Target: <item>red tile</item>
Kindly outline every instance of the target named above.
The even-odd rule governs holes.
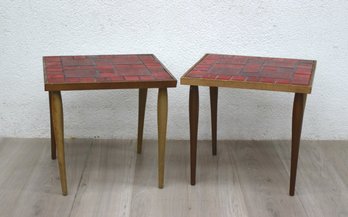
[[[139,77],[137,76],[124,76],[125,80],[131,81],[135,81],[139,80]]]
[[[47,75],[47,78],[50,79],[64,78],[64,75],[62,74],[53,74],[51,75]]]
[[[247,78],[246,77],[242,76],[233,76],[232,75],[231,80],[238,81],[243,81]]]
[[[311,68],[302,68],[298,67],[296,71],[296,74],[300,74],[309,75],[311,74]]]
[[[96,70],[92,69],[79,69],[75,70],[64,70],[65,77],[69,78],[71,77],[78,78],[95,77],[96,77],[97,73],[96,74]]]
[[[92,60],[88,59],[82,59],[66,58],[62,58],[63,67],[68,66],[81,66],[90,65],[94,65],[94,62]]]
[[[61,61],[60,57],[44,57],[44,62],[48,63],[51,62],[61,62]]]
[[[261,77],[260,80],[261,82],[268,83],[273,83],[275,80],[271,78],[265,77]]]
[[[310,80],[304,79],[299,79],[295,78],[294,80],[293,78],[292,84],[299,85],[308,85],[309,81]]]
[[[140,76],[140,80],[149,81],[153,80],[153,77],[151,76]]]
[[[99,72],[99,77],[104,77],[102,78],[109,77],[115,76],[114,72],[110,71],[112,72]]]
[[[261,68],[261,65],[259,64],[248,64],[250,65],[246,65],[243,69],[243,72],[249,73],[252,72],[259,72]]]
[[[280,84],[289,84],[290,82],[290,80],[288,79],[277,79],[276,78],[275,83]]]
[[[259,81],[259,77],[255,76],[249,76],[248,78],[247,76],[247,81],[250,82],[255,82]]]
[[[67,83],[80,83],[80,78],[76,77],[73,77],[69,78],[65,78],[64,82],[65,81]]]
[[[210,69],[211,65],[207,64],[202,64],[200,65],[199,65],[194,68],[195,70],[199,70],[206,71]]]
[[[91,83],[96,81],[96,78],[86,77],[84,78],[80,78],[80,82],[87,83]]]
[[[231,76],[225,75],[219,75],[218,74],[217,79],[222,80],[230,80],[231,78]]]

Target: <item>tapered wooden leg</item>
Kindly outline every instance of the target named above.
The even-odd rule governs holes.
[[[306,100],[306,94],[300,93],[295,93],[295,95],[293,107],[292,128],[292,140],[291,157],[291,161],[290,182],[290,186],[289,193],[292,197],[294,195],[295,191],[296,178],[297,170],[298,157],[299,153],[300,141],[302,126],[304,112]]]
[[[189,111],[190,131],[190,155],[191,175],[191,185],[195,185],[196,181],[196,165],[197,145],[197,139],[198,127],[199,107],[199,97],[198,86],[190,86],[189,105]]]
[[[217,111],[218,93],[218,88],[216,87],[210,87],[210,97],[211,113],[212,139],[212,154],[215,155],[217,154]]]
[[[61,186],[63,195],[67,195],[67,187],[66,172],[65,163],[64,142],[64,132],[63,115],[63,111],[62,100],[60,91],[53,91],[51,92],[52,102],[52,115],[54,134],[55,142],[57,146],[57,149],[58,161],[60,178],[61,182]]]
[[[51,157],[52,159],[56,159],[56,145],[55,141],[53,125],[52,114],[52,95],[50,91],[49,93],[49,100],[50,116],[50,124],[51,140]]]
[[[158,184],[159,188],[163,188],[164,184],[164,176],[165,156],[165,150],[166,138],[167,124],[168,104],[167,93],[167,89],[165,88],[160,88],[158,94]]]
[[[139,98],[138,121],[138,128],[137,147],[137,153],[141,154],[142,150],[143,133],[144,121],[145,112],[147,93],[147,89],[139,89]]]

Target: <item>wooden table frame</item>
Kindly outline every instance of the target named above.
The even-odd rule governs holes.
[[[272,91],[293,92],[294,94],[292,117],[291,161],[289,195],[294,196],[295,192],[296,177],[302,126],[307,94],[311,93],[313,80],[316,66],[316,60],[313,61],[313,66],[311,70],[311,77],[308,85],[278,84],[256,82],[225,80],[213,79],[187,76],[203,59],[210,54],[206,54],[181,77],[181,84],[186,85],[190,85],[189,96],[189,113],[190,135],[190,145],[191,185],[195,185],[196,181],[196,166],[198,122],[199,116],[199,91],[198,86],[207,86],[210,90],[211,124],[212,140],[212,154],[216,156],[217,150],[217,116],[218,94],[218,87],[239,88],[244,89],[265,90]]]
[[[301,93],[295,93],[293,105],[292,124],[291,168],[290,177],[290,186],[289,193],[292,197],[295,192],[296,176],[301,134],[302,126],[307,94]],[[196,181],[196,166],[197,144],[198,123],[199,109],[199,93],[198,86],[190,86],[189,101],[189,112],[190,134],[190,153],[191,175],[191,185],[195,185]],[[218,87],[210,87],[211,120],[212,140],[212,154],[215,155],[217,154],[217,117]]]
[[[61,94],[61,91],[49,91],[50,118],[51,128],[51,158],[55,160],[58,155],[59,175],[60,173],[61,186],[63,195],[67,195],[68,192],[67,187],[67,183],[65,162],[64,141],[64,129],[63,106]],[[158,125],[158,187],[163,189],[164,183],[164,176],[165,154],[165,150],[167,126],[168,104],[167,88],[159,88],[158,95],[158,105],[157,109]],[[139,155],[142,151],[143,132],[147,92],[147,88],[140,88],[139,91],[138,131],[137,142],[137,152]]]
[[[61,185],[63,196],[68,194],[65,162],[64,141],[64,128],[63,107],[61,91],[88,90],[115,89],[139,89],[138,127],[137,146],[137,153],[141,153],[142,149],[144,121],[147,93],[148,88],[154,88],[158,89],[157,115],[158,133],[158,187],[163,189],[164,183],[165,149],[167,128],[168,104],[167,88],[176,87],[177,81],[165,66],[152,54],[128,54],[124,55],[104,55],[70,56],[52,56],[43,58],[44,67],[45,91],[49,92],[50,119],[51,137],[51,156],[54,160],[58,155],[58,162]]]

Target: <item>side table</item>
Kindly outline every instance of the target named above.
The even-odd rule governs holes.
[[[307,94],[311,93],[316,61],[312,60],[308,60],[243,56],[212,54],[206,54],[190,69],[181,78],[181,84],[190,85],[189,106],[190,139],[191,177],[191,184],[195,186],[196,178],[196,166],[197,138],[199,106],[199,97],[198,86],[208,86],[210,89],[210,95],[212,130],[212,153],[216,156],[217,126],[217,113],[218,87],[224,87],[248,89],[291,92],[295,93],[293,106],[292,131],[291,165],[289,194],[293,196],[295,191],[296,175],[302,124]]]
[[[63,109],[61,91],[84,90],[113,89],[128,89],[135,88],[139,89],[138,139],[137,142],[137,152],[141,154],[145,109],[148,88],[158,88],[158,106],[157,110],[158,116],[158,184],[159,188],[163,188],[164,182],[164,165],[167,122],[168,103],[167,98],[167,88],[172,87],[176,87],[177,81],[155,56],[150,54],[132,55],[107,55],[73,56],[49,56],[43,57],[45,91],[49,91],[51,134],[51,151],[52,159],[56,159],[56,152],[57,150],[60,179],[62,191],[63,195],[67,195],[67,184],[65,164],[64,144]]]

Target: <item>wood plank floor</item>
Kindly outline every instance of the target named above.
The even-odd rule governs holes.
[[[341,217],[348,216],[348,141],[304,141],[301,145],[296,194],[293,198],[288,196],[290,153],[290,141],[218,141],[218,156],[212,156],[210,141],[198,141],[197,183],[194,187],[189,184],[189,141],[167,141],[165,173],[165,187],[161,190],[157,188],[157,146],[155,141],[144,141],[142,155],[136,154],[136,140],[115,140],[71,139],[66,140],[66,155],[69,196],[62,196],[58,173],[57,162],[50,159],[50,144],[48,139],[26,139],[0,138],[0,216],[24,216],[95,217],[122,216],[143,217],[230,216],[253,217],[274,216]]]

